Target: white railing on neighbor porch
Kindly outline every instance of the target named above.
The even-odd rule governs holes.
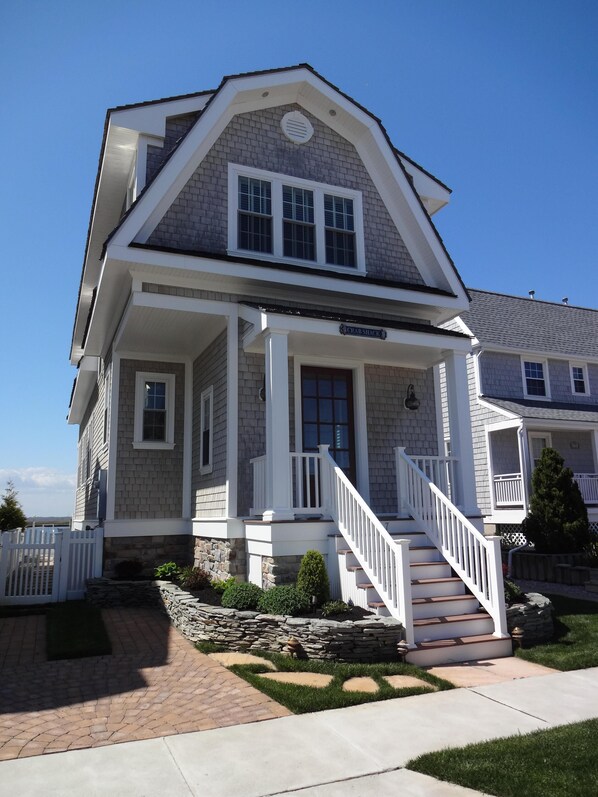
[[[391,615],[404,625],[406,641],[410,646],[414,645],[409,554],[409,541],[394,539],[383,526],[371,509],[329,453],[327,445],[319,445],[322,488],[325,506],[368,578],[384,602]]]
[[[507,636],[507,632],[500,545],[500,537],[485,537],[450,501],[405,452],[403,448],[395,448],[398,480],[404,493],[400,497],[402,506],[406,507],[447,561],[493,619],[495,628],[494,635],[500,637]]]
[[[598,474],[594,473],[574,473],[574,480],[578,483],[583,499],[586,504],[594,504],[598,503]]]
[[[502,474],[494,476],[494,484],[495,504],[497,507],[502,506],[523,506],[523,487],[521,473],[512,473],[510,474]]]

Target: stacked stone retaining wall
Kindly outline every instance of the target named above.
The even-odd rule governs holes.
[[[551,601],[546,597],[538,593],[526,593],[524,602],[519,602],[507,607],[507,626],[510,634],[517,626],[524,631],[524,645],[536,644],[548,641],[553,637],[553,607]]]

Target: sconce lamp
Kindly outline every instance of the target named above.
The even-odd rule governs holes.
[[[266,380],[264,375],[262,386],[259,390],[258,392],[258,396],[260,401],[265,402],[266,398]]]
[[[414,390],[414,385],[410,384],[407,388],[407,392],[406,397],[404,400],[404,404],[405,408],[414,411],[418,409],[420,405],[420,401],[416,396]]]

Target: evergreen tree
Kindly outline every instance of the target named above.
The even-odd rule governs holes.
[[[571,553],[583,551],[590,542],[590,531],[586,507],[571,469],[564,467],[564,460],[553,448],[545,448],[532,475],[532,494],[530,500],[530,512],[522,524],[523,532],[539,553]]]
[[[296,586],[309,597],[316,596],[316,605],[320,606],[329,600],[330,596],[329,580],[325,562],[323,555],[318,550],[308,550],[302,558],[297,578]]]
[[[3,496],[2,502],[0,505],[0,531],[11,530],[17,528],[24,528],[27,524],[27,519],[17,498],[17,492],[12,481],[8,481],[6,490]]]

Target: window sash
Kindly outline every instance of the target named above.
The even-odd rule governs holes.
[[[572,366],[571,370],[572,374],[572,381],[575,394],[586,394],[586,382],[584,368],[580,366]]]
[[[528,361],[524,361],[524,368],[526,383],[526,391],[529,396],[546,396],[547,394],[543,363]]]

